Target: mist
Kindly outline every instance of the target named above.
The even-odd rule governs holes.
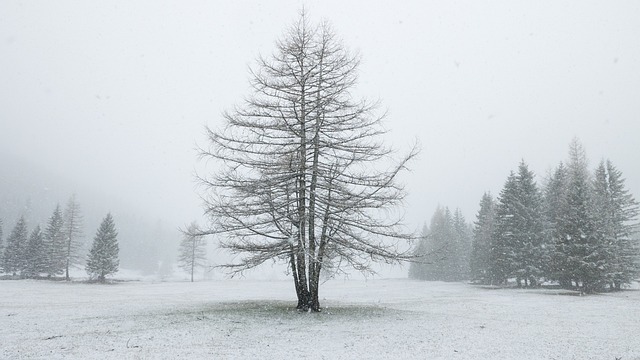
[[[388,112],[385,124],[391,131],[386,142],[404,153],[416,139],[422,146],[421,155],[402,178],[409,196],[403,210],[408,228],[419,230],[439,204],[461,209],[468,221],[473,220],[484,191],[498,194],[508,174],[524,158],[541,183],[549,170],[566,158],[569,142],[575,137],[581,139],[593,167],[602,159],[610,158],[625,175],[631,194],[640,195],[640,166],[636,158],[640,121],[640,43],[636,40],[640,30],[640,4],[630,2],[611,5],[603,3],[561,4],[553,2],[480,4],[473,2],[388,2],[282,1],[262,2],[192,2],[190,7],[171,2],[114,2],[88,3],[65,1],[50,3],[3,1],[0,6],[0,214],[6,231],[22,213],[30,213],[31,223],[44,223],[57,203],[63,204],[74,192],[85,213],[85,237],[90,240],[103,214],[112,211],[125,241],[134,244],[157,241],[159,258],[170,257],[180,238],[179,228],[192,221],[205,222],[194,174],[209,170],[197,157],[197,147],[205,145],[204,126],[221,126],[221,113],[241,102],[248,93],[248,71],[258,56],[271,54],[275,43],[303,6],[313,19],[327,19],[348,47],[363,56],[356,95],[379,101]]]

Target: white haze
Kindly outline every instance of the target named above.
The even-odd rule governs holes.
[[[405,210],[408,226],[419,230],[438,204],[461,208],[468,221],[473,221],[483,191],[499,192],[510,170],[523,158],[541,181],[547,171],[565,158],[572,137],[580,138],[594,167],[602,158],[610,158],[624,174],[631,192],[640,197],[640,164],[637,160],[637,139],[640,132],[640,3],[634,1],[562,3],[550,1],[522,2],[426,1],[223,1],[105,1],[99,2],[65,1],[45,2],[8,0],[0,2],[0,152],[7,163],[0,165],[0,185],[21,176],[21,163],[59,178],[65,187],[56,201],[65,202],[69,193],[75,191],[87,207],[134,213],[152,220],[162,219],[171,229],[203,217],[192,174],[198,167],[195,144],[204,145],[203,127],[221,125],[221,111],[241,102],[248,93],[248,68],[259,54],[270,55],[276,42],[304,6],[314,20],[328,19],[348,47],[361,53],[363,59],[357,95],[380,100],[389,114],[385,125],[392,131],[387,140],[402,152],[417,138],[424,148],[419,159],[412,164],[412,172],[403,175],[409,194]]]

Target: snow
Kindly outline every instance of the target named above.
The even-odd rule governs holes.
[[[175,359],[244,359],[248,358],[277,359],[293,358],[314,359],[640,359],[640,315],[640,290],[635,289],[617,293],[583,296],[561,290],[522,290],[485,288],[459,283],[424,282],[402,279],[381,280],[333,280],[323,284],[321,295],[324,308],[322,314],[295,312],[293,284],[289,281],[224,280],[194,283],[138,281],[117,282],[107,285],[26,280],[0,281],[0,358],[7,359]]]

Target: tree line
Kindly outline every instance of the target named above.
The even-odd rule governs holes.
[[[472,229],[458,208],[452,213],[448,207],[437,206],[428,227],[425,223],[420,239],[415,250],[415,254],[429,254],[422,257],[419,261],[411,263],[409,270],[409,277],[425,280],[436,281],[461,281],[469,278],[469,270]]]
[[[106,215],[97,231],[86,259],[82,253],[84,249],[82,224],[83,220],[79,204],[73,195],[67,203],[64,212],[58,204],[44,227],[37,225],[29,232],[25,217],[21,216],[7,237],[3,242],[2,222],[0,219],[0,270],[13,278],[46,278],[53,279],[63,276],[66,281],[70,280],[70,268],[80,266],[84,261],[85,269],[92,279],[104,282],[107,276],[117,272],[119,263],[118,256],[119,250],[115,223],[110,213]]]
[[[534,287],[546,282],[556,283],[563,288],[579,290],[584,293],[620,289],[640,276],[640,247],[637,235],[639,205],[627,188],[622,173],[610,160],[602,160],[593,172],[589,171],[585,150],[576,138],[570,145],[569,158],[566,164],[561,162],[550,175],[542,187],[535,182],[535,175],[523,160],[516,171],[510,173],[497,199],[487,192],[483,195],[471,235],[461,226],[445,225],[463,221],[459,219],[454,222],[445,210],[444,220],[440,220],[443,210],[437,210],[431,225],[416,249],[416,254],[423,254],[422,260],[411,265],[409,275],[414,278],[434,280],[454,280],[469,279],[482,284],[505,285],[512,279],[520,287]],[[456,263],[463,263],[468,268],[460,267]],[[449,270],[443,274],[441,269]]]

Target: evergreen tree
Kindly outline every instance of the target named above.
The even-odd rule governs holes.
[[[429,229],[426,223],[425,223],[421,232],[421,234],[413,253],[417,258],[416,260],[410,263],[409,272],[409,278],[414,279],[426,279],[425,268],[425,262],[428,261],[429,249],[428,236],[429,238]]]
[[[516,226],[514,217],[516,212],[515,206],[518,192],[516,176],[512,171],[507,179],[498,199],[496,207],[496,217],[492,245],[490,249],[489,264],[489,272],[492,284],[505,284],[509,276],[513,274],[515,267],[515,253],[514,255],[515,233],[512,231]]]
[[[593,184],[593,204],[594,216],[597,226],[597,234],[602,242],[602,247],[606,252],[606,279],[612,288],[619,290],[623,284],[628,284],[638,276],[640,268],[638,262],[639,249],[637,242],[632,239],[637,227],[638,204],[633,197],[625,187],[622,173],[615,167],[611,161],[601,162],[595,172]]]
[[[487,285],[490,281],[489,271],[490,265],[490,253],[493,241],[492,238],[494,230],[496,213],[495,203],[490,193],[485,193],[482,198],[480,204],[480,209],[477,214],[475,224],[473,231],[473,241],[470,262],[471,279]]]
[[[79,265],[81,259],[80,256],[80,251],[82,247],[82,243],[80,242],[82,235],[82,216],[80,210],[80,206],[77,202],[74,195],[72,195],[67,204],[64,214],[64,221],[63,232],[65,236],[64,253],[65,277],[66,280],[70,280],[69,269],[72,266]]]
[[[446,207],[442,207],[438,206],[431,219],[430,227],[431,231],[428,238],[429,250],[432,254],[430,257],[431,264],[425,267],[425,280],[440,280],[449,281],[453,280],[451,276],[450,266],[449,266],[454,250],[451,240],[453,236],[452,221],[451,211]]]
[[[100,282],[104,282],[106,277],[117,272],[119,264],[118,256],[119,250],[116,230],[114,220],[109,212],[103,220],[94,238],[93,244],[90,251],[86,266],[86,271],[92,278],[96,278]]]
[[[544,235],[544,224],[543,203],[542,196],[534,179],[534,174],[523,161],[520,163],[517,177],[517,181],[519,190],[517,208],[518,210],[517,219],[519,223],[516,229],[518,233],[515,255],[515,274],[520,284],[520,280],[524,280],[524,286],[536,286],[541,278],[544,274],[544,270],[548,261],[549,254]]]
[[[39,225],[31,232],[26,248],[26,260],[25,277],[34,278],[47,271],[47,257],[44,240],[44,236]]]
[[[550,177],[545,187],[544,194],[545,232],[547,240],[551,245],[551,254],[549,262],[546,269],[546,277],[552,279],[557,279],[562,287],[566,288],[570,287],[570,278],[557,275],[563,273],[564,260],[558,248],[562,245],[561,238],[562,229],[564,229],[563,219],[565,219],[568,209],[567,197],[568,181],[568,171],[562,162],[561,162]]]
[[[459,281],[468,278],[468,267],[470,247],[470,231],[460,211],[458,209],[453,217],[449,208],[438,206],[431,219],[429,230],[425,227],[422,238],[414,251],[415,254],[424,254],[410,269],[410,277],[434,281]]]
[[[1,218],[0,220],[0,254],[2,254],[3,246],[3,222]]]
[[[517,175],[512,172],[506,183],[498,203],[493,260],[495,268],[496,279],[498,283],[502,282],[511,277],[515,277],[520,287],[524,281],[524,287],[536,286],[543,275],[548,259],[548,251],[544,237],[544,224],[542,196],[534,179],[534,175],[523,160],[519,165]]]
[[[16,276],[20,273],[24,272],[26,266],[25,251],[28,233],[26,222],[24,216],[21,216],[12,230],[7,239],[7,243],[4,251],[3,264],[4,272],[10,273],[14,276]]]
[[[57,205],[53,213],[49,219],[45,233],[45,246],[47,257],[47,269],[46,271],[50,277],[62,274],[65,268],[65,254],[66,236],[64,232],[64,222],[62,213],[59,205]]]
[[[201,267],[205,265],[206,257],[205,243],[202,236],[196,235],[196,234],[201,232],[195,222],[190,224],[180,244],[178,263],[181,268],[189,273],[191,278],[192,283],[194,280],[194,272],[197,267]]]
[[[566,203],[566,208],[557,231],[557,236],[554,240],[555,244],[554,262],[558,265],[557,279],[564,285],[573,283],[583,292],[589,293],[601,289],[606,283],[607,262],[609,253],[604,240],[597,228],[597,220],[594,213],[591,209],[594,204],[590,177],[587,167],[587,160],[585,152],[578,140],[574,139],[570,146]]]
[[[3,256],[4,252],[3,235],[3,223],[1,218],[0,221],[0,272],[2,271],[3,267]]]
[[[450,268],[457,280],[469,279],[470,275],[470,261],[472,232],[470,227],[459,208],[456,208],[453,218],[453,235],[452,242],[454,247],[453,250],[454,255],[450,262]]]

